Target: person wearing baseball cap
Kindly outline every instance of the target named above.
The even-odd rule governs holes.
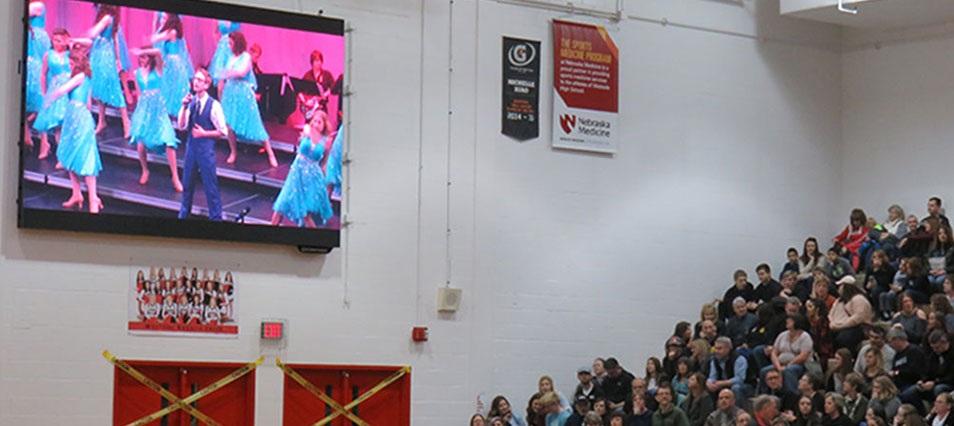
[[[631,384],[635,376],[631,373],[622,368],[616,358],[610,357],[605,360],[604,365],[607,372],[607,376],[602,385],[602,389],[609,403],[608,411],[616,410],[624,406],[631,390]]]
[[[572,414],[568,417],[564,426],[582,426],[584,418],[587,412],[589,412],[592,405],[592,402],[586,397],[581,395],[574,399],[574,409]]]
[[[579,382],[575,392],[575,399],[584,398],[592,405],[597,399],[605,396],[603,390],[594,379],[591,368],[587,366],[585,366],[578,368],[577,375]]]

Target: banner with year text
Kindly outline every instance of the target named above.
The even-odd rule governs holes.
[[[619,103],[618,88],[619,52],[615,43],[604,27],[595,25],[553,20],[554,56],[553,147],[607,153],[617,152],[619,133],[618,107]]]

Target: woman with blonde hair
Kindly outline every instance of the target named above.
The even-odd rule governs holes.
[[[893,381],[888,376],[879,376],[874,379],[871,388],[871,398],[868,405],[870,409],[880,409],[884,411],[886,419],[893,419],[898,412],[901,403],[898,397],[898,390]],[[877,351],[868,351],[871,352],[879,352]]]
[[[724,335],[725,331],[725,327],[724,322],[719,319],[719,312],[715,304],[710,302],[703,304],[700,313],[700,320],[694,325],[694,338],[699,338],[701,333],[702,325],[704,321],[709,320],[716,324],[717,335]],[[724,302],[731,304],[732,300]]]
[[[709,372],[709,363],[710,345],[703,339],[694,339],[689,343],[690,353],[690,358],[694,364],[692,370],[700,372],[707,376]]]
[[[887,376],[887,373],[884,367],[884,361],[882,352],[879,350],[873,350],[869,349],[864,353],[865,361],[865,366],[862,372],[868,388],[869,390],[872,386],[873,382],[877,377]]]
[[[553,381],[553,379],[549,376],[546,375],[541,377],[538,381],[538,391],[541,395],[545,395],[552,392],[558,397],[560,405],[564,410],[572,410],[571,406],[566,398],[560,391],[556,390]]]

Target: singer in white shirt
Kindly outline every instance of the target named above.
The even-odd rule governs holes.
[[[177,124],[179,128],[188,132],[183,178],[183,195],[178,218],[185,219],[191,215],[194,190],[197,172],[201,174],[207,200],[210,221],[222,221],[222,206],[216,173],[215,150],[214,145],[216,138],[227,136],[229,132],[220,103],[208,95],[207,91],[213,80],[205,69],[198,68],[192,81],[193,94],[187,94],[183,99],[178,115]]]

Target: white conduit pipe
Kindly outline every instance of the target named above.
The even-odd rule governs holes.
[[[851,9],[844,6],[844,0],[838,0],[837,8],[839,12],[850,14],[854,15],[858,13],[858,9]]]
[[[532,7],[568,13],[572,14],[576,14],[618,21],[622,19],[622,13],[621,0],[616,0],[616,10],[612,12],[604,10],[586,7],[579,7],[569,2],[565,4],[561,4],[540,0],[495,0],[499,3],[509,4]]]

